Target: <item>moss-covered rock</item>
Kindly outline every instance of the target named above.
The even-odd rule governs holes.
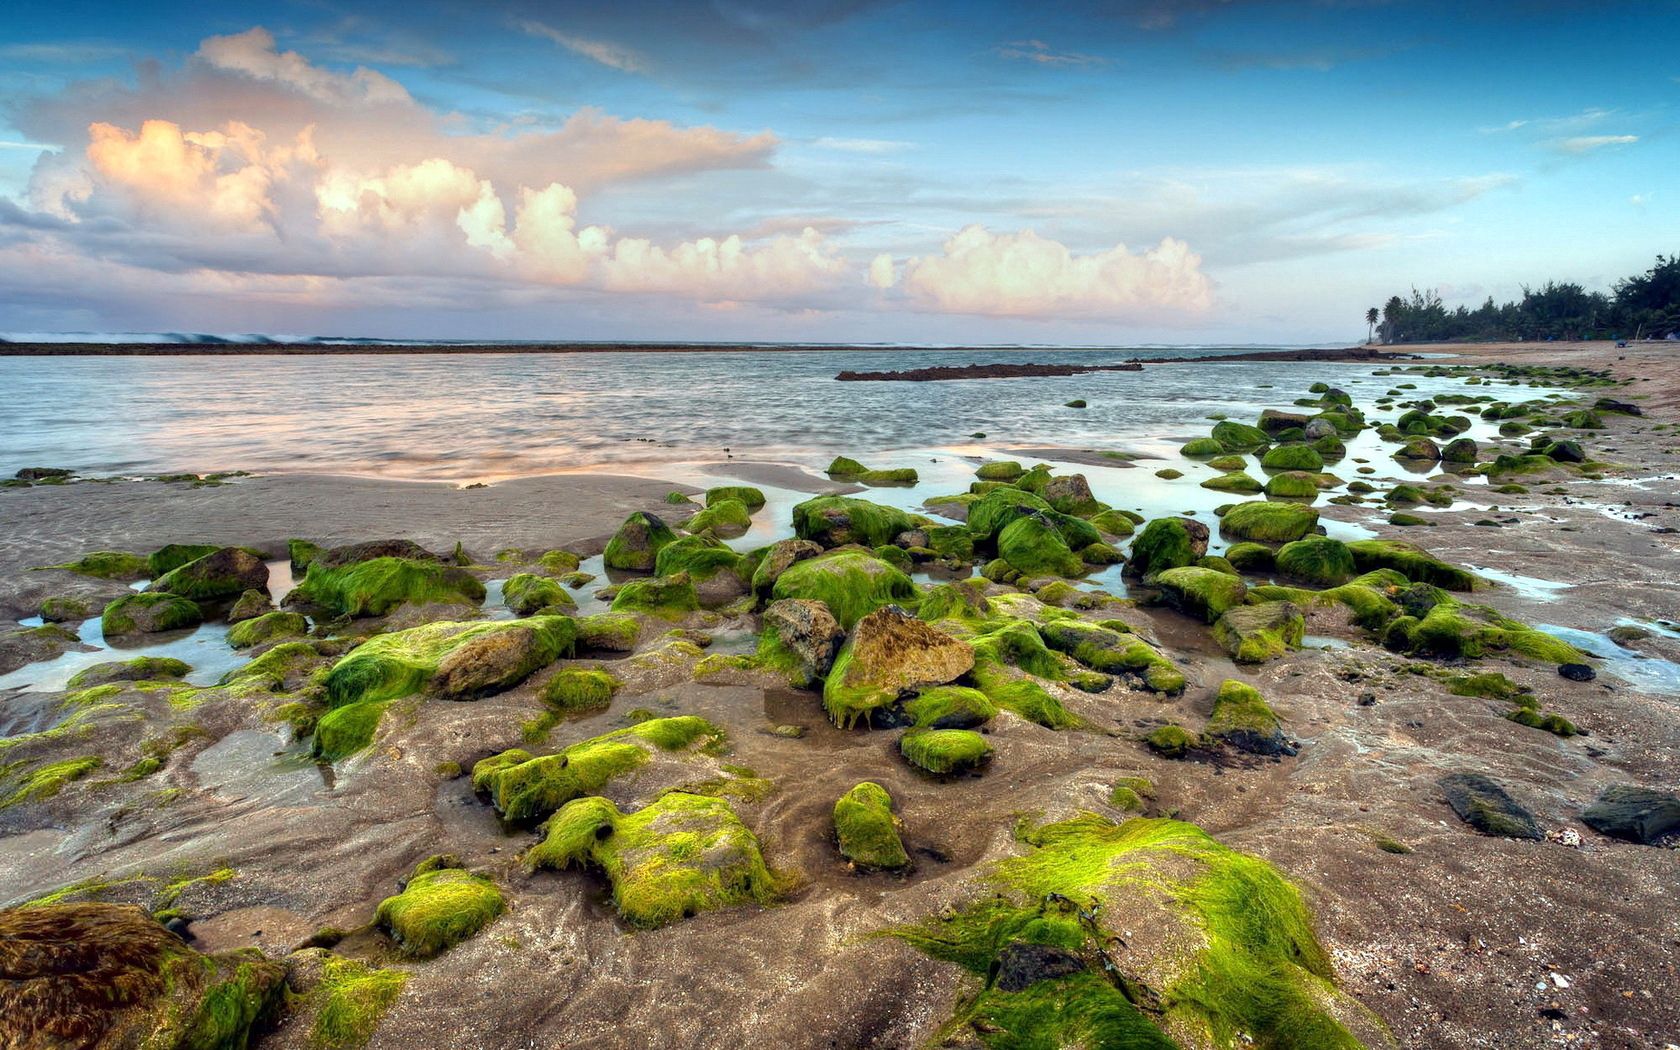
[[[1135,532],[1136,524],[1132,518],[1122,511],[1110,510],[1100,512],[1088,519],[1091,524],[1105,534],[1117,537],[1131,536]]]
[[[1404,541],[1384,539],[1350,541],[1347,546],[1360,572],[1368,572],[1379,569],[1391,569],[1416,582],[1426,583],[1452,591],[1468,592],[1483,584],[1482,579],[1468,570],[1451,565]]]
[[[1242,604],[1247,594],[1247,586],[1240,577],[1196,566],[1185,566],[1164,571],[1154,576],[1154,582],[1161,590],[1162,600],[1171,607],[1185,614],[1198,617],[1211,624],[1230,608]]]
[[[573,744],[553,754],[537,756],[516,748],[479,761],[472,769],[473,789],[486,795],[497,811],[510,821],[531,821],[548,815],[574,799],[599,791],[617,778],[630,776],[662,754],[687,754],[713,745],[722,739],[722,731],[708,721],[691,715],[649,720]]]
[[[288,990],[294,994],[289,1000],[289,1025],[307,1027],[310,1050],[359,1050],[370,1041],[386,1013],[399,997],[410,975],[399,969],[374,967],[356,960],[336,956],[322,947],[309,947],[293,952],[285,959]]]
[[[1012,482],[1020,478],[1027,470],[1017,461],[993,461],[982,464],[975,472],[976,476],[982,480]]]
[[[283,995],[284,968],[253,949],[208,955],[195,951],[138,906],[102,903],[52,904],[0,910],[0,1045],[21,1048],[89,1048],[150,1047],[184,1050],[245,1046],[254,1025],[277,1008]]]
[[[111,683],[181,678],[192,671],[191,665],[176,658],[143,656],[127,660],[103,662],[82,669],[70,677],[66,684],[68,689],[78,690]]]
[[[662,548],[656,560],[655,572],[660,577],[672,577],[682,573],[695,583],[697,597],[702,607],[716,608],[730,603],[746,595],[750,589],[754,566],[747,557],[739,554],[720,541],[708,535],[684,537]]]
[[[130,581],[150,578],[150,572],[147,557],[133,553],[113,551],[94,551],[73,561],[46,567],[66,570],[80,575],[103,579]]]
[[[755,512],[765,506],[767,501],[764,492],[759,488],[741,485],[711,487],[706,490],[704,497],[706,506],[710,507],[724,501],[737,501],[744,505],[749,512]]]
[[[648,512],[636,512],[629,516],[616,532],[606,547],[603,556],[604,565],[610,569],[643,572],[653,572],[657,556],[661,548],[677,539],[676,535],[662,519]]]
[[[215,553],[222,548],[214,544],[186,544],[172,543],[156,550],[147,557],[147,570],[151,579],[156,580],[191,562]]]
[[[93,616],[97,607],[89,600],[76,596],[62,595],[49,597],[42,600],[38,608],[38,612],[43,621],[50,624],[79,622]]]
[[[1267,433],[1259,428],[1228,420],[1216,422],[1210,435],[1228,452],[1244,452],[1269,444],[1271,439]]]
[[[879,784],[867,781],[860,783],[840,797],[833,809],[833,821],[841,855],[856,867],[865,870],[899,870],[909,865],[909,859],[900,837],[900,823],[892,808],[892,798]]]
[[[1446,657],[1477,658],[1495,653],[1515,654],[1554,664],[1577,663],[1585,660],[1585,655],[1568,643],[1504,616],[1491,607],[1467,604],[1447,599],[1439,601],[1405,627],[1403,634],[1384,633],[1385,646],[1403,637],[1407,651]]]
[[[1167,724],[1156,728],[1144,737],[1144,743],[1153,752],[1165,758],[1174,759],[1183,758],[1200,743],[1198,736],[1175,724]]]
[[[860,619],[836,658],[824,685],[824,706],[834,724],[845,729],[870,718],[873,713],[895,706],[902,696],[915,690],[951,683],[974,667],[976,653],[972,645],[935,629],[894,606],[886,606]]]
[[[640,622],[633,614],[608,612],[583,617],[576,619],[578,647],[585,649],[613,652],[633,652],[641,630]]]
[[[672,575],[633,580],[624,584],[613,598],[611,609],[615,612],[634,612],[676,621],[700,609],[699,596],[692,578],[685,572]]]
[[[919,474],[911,468],[873,469],[850,457],[839,456],[832,461],[825,472],[836,479],[875,485],[915,485]]]
[[[1438,783],[1448,803],[1458,817],[1477,831],[1488,836],[1532,840],[1541,840],[1543,835],[1531,812],[1514,800],[1497,782],[1482,774],[1461,772],[1446,775]]]
[[[776,580],[771,593],[776,599],[803,598],[822,601],[847,631],[866,615],[883,606],[896,603],[913,603],[916,598],[916,587],[906,574],[869,553],[855,550],[841,550],[793,563]]]
[[[793,524],[798,537],[831,548],[853,543],[872,548],[893,543],[898,535],[913,528],[914,524],[909,515],[898,509],[847,496],[820,496],[796,505],[792,511]]]
[[[1240,539],[1277,543],[1285,543],[1302,538],[1317,529],[1319,515],[1316,509],[1296,503],[1252,501],[1239,504],[1229,510],[1220,520],[1220,530],[1223,535]]]
[[[268,566],[259,556],[243,548],[229,547],[215,550],[211,553],[183,564],[151,582],[147,591],[172,593],[199,601],[207,601],[237,597],[247,590],[267,590]]]
[[[607,671],[599,668],[564,668],[553,675],[543,684],[539,696],[544,704],[557,711],[568,713],[600,709],[608,706],[614,694],[621,684],[619,680]]]
[[[613,897],[621,916],[636,927],[655,928],[708,911],[751,903],[771,903],[781,892],[782,880],[766,866],[758,840],[724,799],[672,791],[637,811],[625,813],[605,798],[581,798],[567,804],[547,822],[544,840],[525,855],[529,868],[591,867],[601,870],[612,884]]]
[[[944,775],[976,769],[990,760],[993,750],[984,737],[974,731],[961,729],[916,729],[907,730],[900,738],[899,745],[900,754],[912,765],[929,773]]]
[[[1315,473],[1323,470],[1324,462],[1321,455],[1312,447],[1304,445],[1280,445],[1271,449],[1262,457],[1261,464],[1263,469],[1275,471],[1301,471]]]
[[[1251,1044],[1264,1050],[1349,1050],[1390,1040],[1375,1017],[1335,989],[1329,960],[1313,933],[1311,919],[1299,892],[1263,860],[1230,850],[1193,825],[1167,819],[1130,819],[1118,825],[1089,813],[1024,832],[1025,855],[1000,862],[986,873],[990,892],[965,907],[892,932],[923,952],[966,969],[978,983],[943,1030],[963,1044],[990,1047],[1091,1047],[1169,1050],[1181,1044],[1167,1033],[1186,1033],[1186,1045]],[[1116,936],[1133,946],[1112,973],[1104,969]],[[1139,936],[1172,949],[1137,951]]]
[[[532,573],[519,573],[504,581],[502,592],[508,608],[518,616],[528,616],[541,612],[568,613],[577,609],[576,599],[566,592],[560,582],[548,576]]]
[[[1216,695],[1211,715],[1205,731],[1206,735],[1247,752],[1263,755],[1293,754],[1294,750],[1282,733],[1280,722],[1260,692],[1252,686],[1234,679],[1227,679],[1221,685]]]
[[[969,507],[967,527],[977,543],[994,544],[1005,527],[1016,519],[1031,514],[1047,515],[1054,510],[1044,499],[1030,492],[1011,487],[1000,487],[989,492]]]
[[[1053,521],[1041,514],[1028,514],[1014,519],[1003,528],[997,539],[999,554],[1015,571],[1029,575],[1077,576],[1085,571],[1083,562],[1072,551]]]
[[[963,686],[947,685],[924,689],[904,705],[904,713],[917,727],[936,729],[973,729],[984,725],[996,716],[999,709],[992,699],[980,690]]]
[[[102,633],[107,638],[146,633],[157,633],[197,626],[202,620],[202,614],[197,604],[189,599],[165,592],[143,592],[121,597],[105,606],[101,618]]]
[[[1275,565],[1278,571],[1321,587],[1339,586],[1352,578],[1356,573],[1356,564],[1352,554],[1343,542],[1326,537],[1311,536],[1285,544],[1276,554]]]
[[[821,555],[825,549],[820,545],[803,539],[780,540],[765,550],[757,560],[752,576],[751,585],[753,593],[762,596],[770,595],[774,585],[784,571],[794,563]]]
[[[1300,471],[1287,471],[1276,474],[1269,478],[1264,488],[1266,494],[1271,497],[1296,499],[1303,498],[1314,498],[1320,493],[1319,475]]]
[[[761,617],[762,629],[758,652],[761,665],[783,673],[795,686],[806,687],[826,676],[845,637],[845,632],[825,603],[815,599],[789,598],[771,602]]]
[[[238,649],[248,648],[281,638],[302,636],[308,633],[309,627],[307,619],[301,614],[276,610],[235,624],[228,631],[227,639],[231,647]]]
[[[1200,487],[1216,491],[1244,494],[1256,494],[1262,491],[1263,486],[1259,481],[1242,471],[1235,471],[1204,480],[1200,483]]]
[[[751,527],[750,511],[744,503],[733,499],[723,499],[709,505],[689,519],[684,526],[688,531],[695,533],[710,531],[721,536],[731,536],[743,534]]]
[[[1194,439],[1180,447],[1180,454],[1190,458],[1216,457],[1224,454],[1227,450],[1225,445],[1217,439],[1211,436]]]
[[[294,575],[305,573],[315,558],[324,553],[325,549],[316,543],[303,539],[294,538],[287,541],[288,558]]]
[[[1228,563],[1238,570],[1244,572],[1261,572],[1271,570],[1275,564],[1275,549],[1263,544],[1250,541],[1244,541],[1233,544],[1226,550],[1225,557]]]
[[[1147,577],[1168,569],[1192,565],[1207,552],[1209,531],[1206,525],[1189,518],[1161,518],[1149,521],[1133,540],[1128,568],[1132,572]]]
[[[1236,662],[1243,663],[1260,663],[1285,656],[1288,652],[1301,646],[1304,635],[1304,619],[1299,607],[1288,601],[1277,601],[1254,605],[1243,605],[1227,609],[1214,624],[1213,634],[1215,639]]]
[[[489,879],[455,866],[433,868],[423,863],[399,894],[383,900],[376,911],[375,922],[387,931],[405,955],[415,958],[428,958],[438,955],[480,931],[505,910],[505,899],[499,888]]]
[[[486,594],[482,583],[468,571],[432,560],[385,556],[342,564],[331,563],[325,554],[313,560],[296,593],[304,600],[338,614],[357,617],[384,616],[403,604],[452,604],[479,605]]]

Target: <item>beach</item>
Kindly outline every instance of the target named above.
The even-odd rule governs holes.
[[[1680,382],[1665,345],[1550,344],[1403,346],[1423,362],[1169,362],[1134,373],[996,380],[998,395],[970,384],[846,384],[794,443],[758,439],[789,418],[728,419],[768,410],[724,390],[683,438],[649,420],[644,448],[627,432],[589,451],[539,433],[517,460],[501,463],[480,448],[413,467],[394,436],[388,475],[362,453],[332,473],[328,434],[285,428],[219,463],[211,441],[138,439],[109,470],[56,459],[73,441],[24,450],[83,478],[0,490],[0,633],[17,649],[48,597],[80,598],[94,610],[131,592],[130,582],[52,569],[94,551],[151,553],[173,542],[249,548],[267,562],[275,602],[303,578],[292,539],[327,548],[407,539],[493,588],[485,614],[508,619],[499,586],[560,550],[594,578],[570,588],[576,618],[604,615],[643,574],[609,569],[602,557],[625,519],[643,511],[680,530],[718,484],[759,487],[769,500],[727,544],[739,554],[793,539],[792,506],[813,496],[842,494],[929,517],[920,531],[962,523],[929,507],[931,496],[963,492],[987,461],[1048,462],[1055,477],[1084,473],[1097,500],[1151,520],[1184,513],[1214,528],[1210,555],[1231,551],[1216,510],[1244,499],[1199,485],[1219,471],[1176,451],[1220,414],[1251,424],[1263,409],[1336,412],[1311,385],[1345,386],[1374,424],[1412,397],[1483,396],[1556,396],[1554,416],[1604,397],[1627,400],[1643,414],[1602,411],[1598,427],[1567,430],[1595,467],[1529,463],[1529,473],[1492,478],[1393,461],[1394,442],[1364,428],[1324,470],[1379,486],[1365,499],[1313,504],[1331,540],[1402,539],[1484,577],[1471,598],[1518,622],[1555,628],[1591,656],[1591,680],[1564,678],[1556,660],[1393,651],[1334,602],[1304,604],[1305,640],[1263,663],[1236,662],[1209,627],[1116,566],[1087,571],[1059,600],[1027,571],[981,585],[988,598],[1048,628],[1059,620],[1118,621],[1183,672],[1182,690],[1161,692],[1119,672],[1102,688],[1042,683],[1073,720],[1055,729],[1005,709],[983,725],[990,760],[973,775],[935,776],[906,764],[897,725],[838,727],[816,692],[755,661],[766,608],[749,600],[637,616],[630,650],[587,649],[550,665],[607,670],[618,683],[607,706],[566,713],[533,735],[550,669],[465,703],[419,692],[390,700],[370,747],[316,762],[288,711],[355,641],[437,620],[438,611],[408,606],[369,619],[310,615],[321,651],[263,690],[123,686],[82,724],[55,736],[74,688],[29,684],[31,661],[0,682],[0,733],[47,735],[0,755],[41,763],[99,754],[103,771],[0,809],[0,905],[57,893],[155,906],[156,880],[189,880],[168,906],[188,914],[198,951],[255,948],[274,960],[331,927],[344,956],[405,969],[408,982],[366,1043],[371,1047],[621,1046],[631,1030],[651,1046],[895,1047],[966,1044],[946,1026],[975,996],[973,974],[886,932],[950,915],[991,891],[985,873],[1026,850],[1016,822],[1175,817],[1277,868],[1309,907],[1337,989],[1324,1010],[1368,1047],[1657,1047],[1680,1039],[1680,920],[1674,909],[1676,850],[1605,837],[1580,820],[1605,787],[1680,784],[1680,555]],[[703,717],[728,741],[684,770],[667,757],[599,792],[627,814],[673,788],[727,799],[783,880],[772,900],[705,909],[653,928],[632,928],[598,866],[531,867],[537,827],[500,820],[471,775],[475,763],[518,747],[545,754],[652,718]],[[425,858],[440,854],[495,882],[507,905],[484,931],[423,962],[399,955],[370,917]],[[1281,721],[1286,750],[1198,744],[1186,761],[1143,743],[1162,725],[1205,726],[1228,680],[1257,687]],[[868,871],[836,852],[834,801],[865,780],[890,791],[910,861],[903,872]],[[1476,834],[1443,799],[1443,774],[1491,777],[1535,818],[1538,838]],[[1493,671],[1585,733],[1564,736],[1512,722],[1509,702],[1448,691],[1450,676]],[[949,388],[948,415],[914,429],[943,402],[910,403],[891,427],[842,400],[860,386]],[[1498,364],[1608,370],[1616,386],[1523,372],[1520,389],[1485,371],[1423,375],[1406,369]],[[920,472],[913,488],[823,472],[835,455]],[[1118,965],[1150,973],[1151,932],[1116,915]],[[579,433],[631,410],[634,396],[578,395]],[[911,552],[920,594],[978,573]],[[146,776],[112,778],[168,728],[190,727]],[[1478,462],[1530,443],[1477,418]],[[253,1046],[305,1047],[308,1018],[282,1022]],[[1385,505],[1381,490],[1410,483],[1442,501]],[[1136,811],[1115,804],[1126,778],[1147,780]],[[149,650],[135,641],[74,659],[116,659]],[[273,470],[288,444],[308,469]],[[1283,574],[1249,572],[1253,591]]]

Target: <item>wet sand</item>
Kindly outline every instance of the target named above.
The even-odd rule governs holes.
[[[629,932],[613,919],[600,877],[580,872],[525,874],[516,861],[533,834],[502,828],[461,778],[439,771],[517,745],[544,677],[476,703],[405,702],[375,750],[340,764],[330,779],[281,755],[286,742],[245,705],[214,701],[194,714],[203,732],[143,787],[181,792],[164,808],[134,788],[67,792],[47,804],[0,813],[0,902],[20,900],[87,876],[233,866],[239,877],[183,897],[205,949],[255,945],[277,954],[319,925],[357,926],[421,857],[447,850],[497,875],[512,906],[491,928],[431,962],[401,964],[415,975],[369,1046],[506,1048],[652,1046],[916,1047],[931,1038],[969,983],[956,969],[871,933],[971,899],[985,863],[1017,853],[1010,830],[1016,815],[1101,811],[1117,777],[1147,775],[1158,787],[1152,813],[1177,812],[1235,847],[1265,856],[1304,887],[1343,988],[1377,1013],[1406,1048],[1659,1047],[1680,1037],[1679,852],[1606,840],[1579,823],[1578,812],[1607,783],[1680,784],[1680,698],[1603,675],[1596,682],[1567,682],[1550,666],[1486,660],[1592,733],[1568,740],[1512,725],[1500,704],[1452,695],[1331,613],[1314,612],[1308,630],[1346,647],[1304,650],[1258,669],[1233,665],[1199,625],[1168,611],[1123,606],[1111,613],[1165,644],[1192,684],[1171,701],[1118,684],[1103,694],[1056,693],[1092,730],[1057,733],[1005,716],[989,727],[997,757],[984,775],[947,783],[913,773],[896,754],[893,733],[833,730],[814,697],[741,670],[696,683],[691,661],[609,661],[625,684],[609,710],[560,724],[546,746],[560,746],[619,726],[630,708],[704,715],[729,729],[732,761],[775,782],[768,796],[736,806],[777,867],[801,872],[803,886],[783,905],[709,913],[654,932]],[[0,608],[15,616],[47,593],[124,587],[23,570],[97,548],[144,550],[177,540],[275,545],[294,535],[331,543],[404,535],[441,551],[460,541],[481,560],[503,547],[595,549],[630,510],[665,511],[664,493],[689,487],[647,479],[575,475],[511,481],[481,489],[333,477],[263,477],[203,490],[148,481],[0,490]],[[1436,527],[1394,529],[1381,507],[1323,507],[1325,514],[1421,544],[1451,561],[1569,585],[1548,593],[1502,585],[1476,597],[1517,618],[1603,633],[1621,619],[1680,615],[1680,535],[1680,480],[1674,443],[1652,425],[1680,421],[1679,376],[1657,370],[1661,355],[1552,345],[1524,362],[1628,369],[1651,384],[1603,391],[1643,394],[1648,418],[1615,417],[1585,440],[1619,468],[1602,481],[1533,482],[1526,496],[1482,496],[1458,510],[1421,510]],[[1136,737],[1164,721],[1199,726],[1225,677],[1260,686],[1301,746],[1299,758],[1172,762],[1149,754]],[[915,866],[908,876],[853,875],[835,854],[827,814],[838,794],[864,778],[885,784],[899,804]],[[1580,845],[1483,838],[1455,820],[1435,781],[1457,768],[1486,772],[1507,785],[1549,831],[1577,831]],[[776,464],[739,463],[703,469],[802,491],[826,491],[827,479]],[[8,717],[52,710],[52,693],[5,699]],[[293,1024],[261,1038],[256,1048],[303,1047],[308,1032]],[[1680,640],[1660,636],[1638,644],[1651,657],[1680,658]],[[124,724],[99,742],[128,749],[142,729]],[[750,624],[715,620],[703,626],[719,638]],[[766,732],[788,722],[807,727],[800,740]],[[1498,349],[1453,347],[1478,360],[1499,359]],[[1377,848],[1379,836],[1410,848],[1404,855]]]

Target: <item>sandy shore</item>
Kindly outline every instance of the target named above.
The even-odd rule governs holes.
[[[1674,696],[1619,680],[1565,681],[1552,666],[1489,659],[1470,669],[1500,670],[1591,732],[1569,740],[1514,725],[1497,703],[1457,696],[1328,611],[1312,614],[1308,633],[1338,640],[1258,667],[1234,665],[1200,623],[1165,609],[1126,605],[1104,611],[1161,643],[1192,683],[1172,700],[1119,684],[1098,695],[1055,689],[1089,730],[1057,733],[1009,716],[988,727],[997,756],[984,776],[949,783],[914,774],[897,754],[895,733],[833,729],[815,697],[744,669],[695,681],[693,659],[644,659],[668,623],[647,626],[638,656],[598,660],[625,683],[609,709],[562,722],[539,751],[619,728],[631,708],[703,715],[729,730],[730,761],[771,781],[771,791],[737,805],[776,867],[801,872],[802,886],[780,906],[712,912],[656,931],[631,933],[615,922],[600,878],[581,872],[527,874],[517,861],[533,834],[501,827],[453,769],[522,742],[520,724],[541,710],[536,681],[473,703],[413,702],[387,723],[376,748],[325,773],[276,765],[281,739],[248,703],[212,702],[192,715],[201,730],[148,782],[97,791],[74,785],[49,803],[0,811],[0,902],[20,900],[85,877],[230,865],[239,877],[183,898],[205,949],[254,945],[276,955],[323,925],[359,926],[419,859],[448,849],[501,882],[512,906],[492,928],[431,962],[409,964],[411,983],[369,1044],[375,1050],[443,1045],[490,1049],[645,1044],[691,1047],[913,1047],[930,1040],[971,982],[955,969],[872,932],[925,918],[971,898],[985,864],[1021,851],[1010,832],[1017,815],[1103,812],[1118,777],[1146,775],[1157,785],[1153,814],[1175,813],[1272,862],[1304,887],[1341,985],[1385,1022],[1398,1046],[1426,1048],[1657,1047],[1680,1040],[1680,914],[1680,852],[1603,839],[1580,824],[1579,811],[1607,784],[1680,785],[1680,708]],[[99,548],[143,551],[170,542],[240,543],[274,549],[295,535],[329,544],[401,536],[443,551],[460,542],[481,561],[503,548],[595,550],[631,510],[665,511],[666,481],[570,474],[473,488],[334,477],[260,477],[202,490],[153,482],[75,484],[0,491],[0,616],[21,616],[48,593],[120,591],[124,586],[24,570]],[[1647,418],[1618,417],[1583,439],[1618,468],[1601,481],[1534,482],[1526,494],[1484,495],[1429,517],[1435,528],[1380,528],[1457,562],[1563,585],[1549,594],[1502,585],[1476,597],[1521,620],[1603,632],[1622,620],[1680,616],[1680,461],[1662,424],[1680,420],[1680,376],[1661,345],[1619,351],[1602,343],[1402,348],[1484,361],[1607,367],[1638,382],[1604,393],[1639,397]],[[1169,761],[1150,754],[1137,738],[1166,721],[1201,726],[1224,679],[1250,681],[1269,697],[1302,751],[1297,758]],[[836,858],[829,818],[834,798],[864,778],[886,785],[899,805],[915,867],[905,876],[858,876]],[[1436,781],[1452,770],[1483,772],[1503,782],[1560,841],[1518,841],[1474,835],[1447,810]],[[715,466],[718,474],[807,492],[833,490],[827,479],[778,465],[741,462]],[[7,726],[43,724],[60,697],[28,693],[0,699]],[[752,617],[695,616],[684,623],[724,646],[756,627]],[[304,1047],[307,1033],[294,1024],[262,1038],[256,1050]],[[1639,644],[1649,658],[1680,659],[1680,641],[1659,636]],[[142,730],[124,723],[89,740],[129,748]],[[1323,507],[1326,517],[1373,522],[1374,508]],[[350,941],[344,950],[380,958],[372,940]],[[792,723],[806,728],[798,739],[769,731]],[[167,808],[144,792],[177,791]]]

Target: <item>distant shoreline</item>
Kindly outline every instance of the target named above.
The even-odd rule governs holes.
[[[1039,353],[1069,350],[1118,353],[1140,351],[1135,347],[1035,347],[970,346],[908,347],[848,344],[579,343],[502,344],[272,343],[74,343],[0,342],[0,357],[203,356],[341,356],[383,355],[396,356],[468,354],[475,355],[520,355],[608,353],[802,353],[889,352],[985,353],[1000,352]],[[1200,354],[1182,357],[1131,357],[1128,361],[1159,364],[1204,361],[1384,361],[1416,359],[1416,355],[1363,347],[1259,350]]]

